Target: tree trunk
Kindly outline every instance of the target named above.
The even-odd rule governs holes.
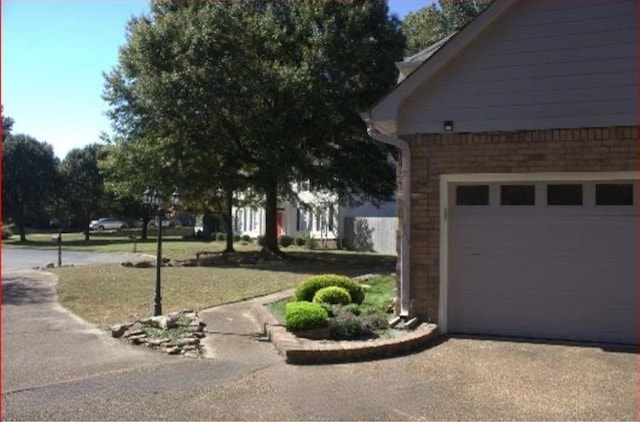
[[[274,255],[281,256],[282,254],[278,247],[277,228],[277,182],[275,181],[270,182],[265,191],[266,198],[265,211],[266,226],[265,229],[264,245],[262,251],[262,255]]]
[[[148,237],[148,224],[150,220],[150,218],[148,215],[144,215],[142,221],[141,236],[141,240],[145,240],[146,241]]]
[[[224,217],[226,229],[226,247],[223,253],[235,252],[233,243],[234,243],[233,217],[232,213],[233,197],[233,189],[230,188],[225,191],[225,210]]]
[[[84,239],[87,243],[90,239],[90,231],[91,213],[89,212],[85,215],[84,234]]]
[[[24,221],[24,210],[23,206],[20,206],[20,208],[19,217],[17,222],[19,230],[20,238],[20,242],[25,242],[26,240],[26,235]]]

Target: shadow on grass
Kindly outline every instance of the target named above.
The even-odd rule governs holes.
[[[133,245],[133,240],[128,238],[100,236],[91,237],[89,241],[82,239],[65,240],[63,233],[62,247],[85,248],[89,250],[94,247],[113,245]],[[52,240],[27,240],[23,242],[16,240],[6,240],[2,242],[6,246],[12,246],[39,249],[54,249],[58,247]],[[206,245],[210,242],[196,239],[163,238],[163,244],[172,243],[189,243],[191,244],[198,243]],[[150,236],[147,240],[136,239],[137,245],[146,244],[151,244],[155,245],[157,242],[157,238]]]
[[[342,253],[338,251],[332,252],[303,251],[285,252],[284,259],[278,260],[259,260],[260,252],[247,251],[234,253],[239,262],[254,262],[250,264],[240,264],[236,263],[209,265],[220,268],[235,268],[239,267],[256,270],[290,272],[304,274],[312,274],[335,273],[351,276],[357,276],[370,273],[377,274],[390,274],[395,272],[397,259],[395,256],[371,254]],[[203,267],[209,266],[204,263]]]

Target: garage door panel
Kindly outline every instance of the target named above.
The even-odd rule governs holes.
[[[520,212],[514,207],[493,207],[474,211],[473,207],[452,207],[449,224],[449,247],[447,325],[450,332],[625,343],[637,343],[638,322],[637,207],[559,207],[557,212],[551,207],[526,207]]]

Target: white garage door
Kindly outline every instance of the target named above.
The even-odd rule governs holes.
[[[450,333],[463,333],[636,344],[638,335],[638,229],[636,182],[603,182],[584,183],[564,182],[532,182],[449,185],[449,226],[447,326]]]

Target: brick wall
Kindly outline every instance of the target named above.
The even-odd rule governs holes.
[[[638,170],[638,135],[636,127],[614,127],[610,128],[571,129],[481,133],[421,134],[404,138],[410,143],[412,155],[411,264],[411,293],[413,313],[425,321],[437,322],[439,285],[439,176],[443,174],[484,173],[578,172],[633,171]]]

